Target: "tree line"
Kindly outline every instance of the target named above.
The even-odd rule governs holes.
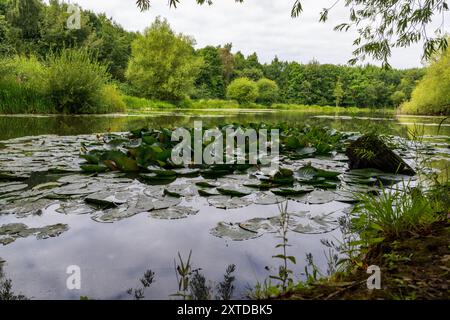
[[[232,44],[195,49],[195,39],[175,32],[166,20],[158,19],[142,33],[129,32],[105,15],[81,10],[81,29],[69,30],[65,24],[70,15],[67,11],[67,4],[52,0],[47,5],[40,0],[0,0],[0,53],[4,59],[14,56],[34,57],[44,62],[49,55],[54,56],[66,50],[81,49],[91,53],[91,59],[105,66],[110,76],[108,80],[125,94],[151,99],[178,102],[188,99],[232,99],[244,104],[256,102],[267,105],[278,103],[306,105],[319,105],[352,106],[376,108],[396,107],[409,100],[414,89],[426,72],[423,68],[400,70],[378,67],[373,65],[355,66],[324,64],[314,61],[303,63],[292,61],[283,61],[276,57],[269,63],[261,63],[256,52],[246,56],[241,51],[233,52]]]

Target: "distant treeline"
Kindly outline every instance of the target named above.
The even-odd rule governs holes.
[[[47,5],[40,0],[0,0],[0,55],[5,59],[17,56],[32,56],[45,62],[49,55],[55,56],[66,49],[81,48],[90,52],[96,61],[106,66],[110,77],[109,82],[113,82],[125,94],[160,100],[174,101],[186,98],[201,99],[232,99],[242,93],[242,89],[254,90],[247,81],[258,83],[259,94],[255,96],[256,102],[267,104],[282,103],[323,106],[328,105],[368,107],[374,108],[395,107],[410,99],[413,90],[418,82],[425,74],[425,69],[412,69],[406,70],[384,69],[371,65],[352,67],[340,65],[323,64],[313,61],[306,64],[282,61],[275,57],[271,63],[261,63],[256,53],[245,56],[240,52],[233,53],[231,44],[216,47],[210,46],[194,50],[192,38],[176,34],[170,28],[166,22],[158,21],[143,34],[129,32],[103,14],[96,14],[90,11],[81,10],[81,29],[71,31],[67,27],[67,20],[71,14],[67,12],[67,4],[52,0]],[[161,91],[167,84],[162,82],[157,89],[142,90],[137,78],[143,59],[159,59],[162,66],[171,55],[158,57],[143,50],[156,50],[148,44],[158,37],[158,32],[179,39],[173,46],[168,45],[160,50],[170,50],[175,47],[183,49],[182,56],[187,57],[189,49],[197,60],[191,57],[185,58],[196,65],[189,72],[194,78],[169,79],[168,83],[176,83],[179,89],[183,88],[185,97],[181,98],[180,94],[167,94]],[[158,71],[158,66],[151,66],[164,78],[164,72],[170,72],[183,78],[183,72],[174,72],[165,66]],[[178,84],[192,80],[192,88]],[[229,86],[236,78],[239,82],[230,90]],[[142,57],[138,56],[137,50],[143,51]],[[179,58],[174,64],[183,63]],[[263,96],[266,91],[271,93]]]

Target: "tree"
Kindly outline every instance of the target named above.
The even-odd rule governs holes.
[[[339,80],[336,83],[336,85],[333,92],[333,95],[335,99],[336,107],[339,107],[344,97],[345,92],[344,92],[342,84],[341,79],[337,79]]]
[[[199,74],[195,82],[197,98],[223,98],[225,95],[225,82],[223,78],[223,67],[221,57],[218,48],[212,46],[208,46],[204,48],[197,51],[197,52],[203,59],[204,63],[200,70]]]
[[[222,47],[219,47],[219,53],[222,63],[223,71],[222,71],[225,84],[228,85],[231,81],[234,72],[235,62],[233,54],[231,53],[232,45],[230,42]]]
[[[449,10],[448,0],[428,0],[424,1],[408,0],[338,0],[332,2],[331,7],[324,8],[320,15],[320,22],[328,21],[329,12],[341,1],[349,10],[349,22],[337,25],[334,30],[347,31],[351,28],[356,28],[359,35],[353,42],[357,47],[353,52],[354,58],[349,61],[353,64],[367,56],[382,61],[384,66],[389,66],[388,60],[391,55],[392,49],[398,47],[406,47],[424,40],[423,58],[427,59],[437,52],[442,52],[449,46],[444,32],[445,20],[444,11]],[[298,17],[303,11],[302,0],[293,0],[293,6],[291,12],[291,17]],[[427,27],[433,22],[433,17],[441,15],[441,22],[437,28],[430,33]],[[148,10],[152,0],[137,0],[137,5],[143,10]],[[214,0],[197,0],[197,4],[212,4]],[[180,0],[169,0],[170,6],[176,7]],[[245,0],[234,0],[241,3]],[[434,32],[434,38],[430,36]]]
[[[391,99],[395,107],[397,107],[401,105],[402,103],[406,101],[406,94],[402,91],[396,91],[391,95]]]
[[[247,78],[238,78],[231,82],[227,89],[227,98],[238,101],[241,104],[245,104],[255,102],[259,95],[258,88],[255,82]]]
[[[450,49],[447,49],[436,61],[429,66],[423,79],[418,84],[412,93],[412,97],[410,101],[405,103],[402,107],[402,111],[406,113],[421,114],[450,115]]]
[[[195,41],[190,37],[174,33],[167,21],[157,18],[153,24],[145,30],[144,35],[138,35],[132,44],[132,54],[126,74],[127,78],[131,83],[144,97],[172,101],[180,101],[191,93],[194,87],[194,82],[199,72],[202,65],[202,59],[196,56],[193,47]]]
[[[258,101],[259,102],[266,105],[270,105],[278,101],[279,97],[279,88],[277,84],[273,81],[265,78],[259,80],[256,84],[257,85],[259,94]]]

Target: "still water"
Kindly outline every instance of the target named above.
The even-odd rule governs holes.
[[[0,215],[0,226],[12,223],[23,223],[30,227],[39,227],[57,224],[68,224],[69,230],[56,237],[38,241],[34,236],[18,239],[12,243],[0,247],[0,261],[5,260],[4,269],[7,277],[12,280],[14,291],[36,299],[79,299],[81,295],[94,299],[128,299],[127,289],[140,287],[139,280],[148,268],[155,272],[155,282],[145,293],[146,299],[165,299],[178,290],[174,261],[179,252],[185,259],[192,249],[192,267],[200,268],[212,288],[221,281],[227,265],[236,264],[236,289],[234,298],[244,297],[247,289],[275,274],[279,262],[271,257],[280,252],[274,247],[279,241],[274,233],[268,233],[255,239],[236,241],[211,235],[211,231],[219,222],[236,223],[253,218],[268,218],[280,214],[277,204],[263,205],[251,204],[243,208],[223,210],[210,205],[204,198],[194,197],[187,202],[200,211],[196,214],[180,220],[155,219],[144,213],[111,223],[98,223],[88,214],[62,214],[57,211],[58,204],[49,205],[40,214],[22,217],[12,214]],[[385,133],[408,138],[413,130],[442,151],[434,156],[435,167],[441,169],[448,165],[449,157],[448,150],[450,131],[450,122],[437,117],[393,116],[389,114],[330,114],[290,111],[251,111],[221,110],[217,111],[191,111],[157,112],[149,115],[68,116],[0,116],[0,143],[7,144],[9,139],[32,136],[50,135],[69,136],[111,132],[123,132],[143,127],[153,127],[192,126],[195,120],[203,120],[204,126],[236,122],[287,122],[293,125],[310,124],[325,125],[341,131],[359,131],[374,127],[381,128]],[[320,234],[289,233],[289,254],[297,257],[297,265],[292,266],[296,280],[304,279],[305,257],[309,252],[313,255],[315,263],[326,275],[330,251],[321,243],[325,239],[331,241],[340,240],[342,236],[339,228]],[[330,212],[344,212],[352,205],[337,201],[320,204],[311,204],[289,201],[288,208],[290,212],[308,212],[312,216]],[[81,267],[81,290],[68,290],[66,269],[73,264]],[[20,163],[19,159],[12,155],[9,161]],[[75,157],[76,150],[69,155]]]

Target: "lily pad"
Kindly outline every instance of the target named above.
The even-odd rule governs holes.
[[[314,191],[314,187],[310,186],[297,186],[293,188],[284,188],[272,189],[271,192],[279,196],[294,196],[301,195]]]
[[[288,197],[288,198],[299,202],[303,202],[311,204],[324,204],[335,200],[336,196],[336,194],[330,191],[328,191],[316,190],[308,194],[298,197]]]
[[[113,192],[103,191],[87,196],[84,200],[88,203],[105,207],[115,207],[122,204],[126,203],[129,198],[133,197],[133,194],[129,192]]]
[[[211,229],[210,233],[214,236],[222,238],[229,239],[233,241],[242,241],[250,239],[258,238],[258,237],[262,236],[262,233],[254,232],[241,228],[238,224],[227,223],[223,222],[219,222],[215,228]]]
[[[27,184],[19,183],[0,183],[0,194],[4,194],[7,193],[21,190],[27,188],[28,186]]]
[[[172,207],[164,209],[154,210],[150,212],[149,216],[153,218],[162,219],[166,219],[170,220],[187,218],[188,216],[197,214],[199,210],[187,207],[181,206],[174,206],[176,207]]]
[[[254,203],[260,205],[272,205],[280,203],[286,200],[282,197],[275,195],[269,194],[264,192],[260,192],[256,194],[256,199],[255,197]]]
[[[251,204],[251,201],[245,198],[229,197],[231,196],[220,195],[222,196],[212,196],[208,198],[208,203],[213,206],[220,209],[234,209],[241,208],[247,206]]]

